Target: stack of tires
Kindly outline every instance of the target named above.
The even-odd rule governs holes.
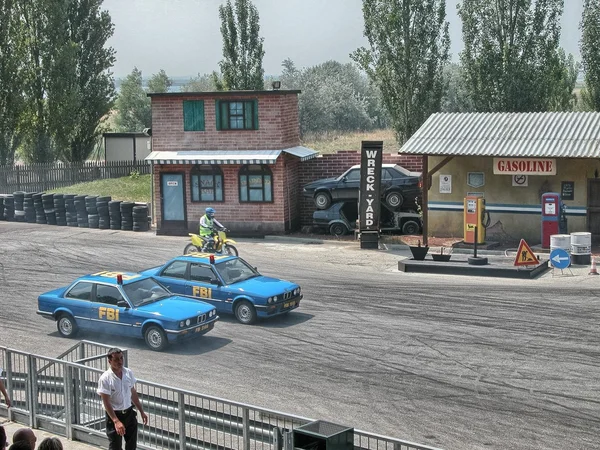
[[[109,229],[110,225],[110,217],[108,205],[111,200],[111,196],[102,196],[97,198],[96,203],[98,213],[99,221],[99,229]]]
[[[77,215],[77,211],[75,207],[75,201],[74,203],[75,194],[64,194],[65,210],[66,225],[70,227],[78,227]]]
[[[44,216],[45,223],[52,225],[56,225],[56,216],[54,208],[54,194],[42,194],[41,199]]]
[[[35,224],[47,224],[42,199],[43,193],[34,193],[32,196],[33,201],[33,205],[35,213]]]
[[[123,201],[120,206],[121,220],[121,230],[129,231],[133,231],[133,214],[132,216],[134,204],[133,202],[127,202]]]
[[[15,219],[14,212],[15,214],[14,197],[14,196],[9,194],[4,197],[4,215],[3,213],[4,220],[10,221],[14,221]]]
[[[138,232],[145,231],[149,231],[148,210],[148,205],[135,205],[132,211],[133,225],[132,230]]]
[[[97,207],[97,199],[98,197],[94,195],[90,195],[85,197],[86,208],[88,216],[88,220],[89,228],[99,228],[99,219]]]
[[[28,223],[36,223],[36,212],[34,207],[33,196],[34,193],[24,193],[23,206],[25,217],[25,221]]]
[[[25,213],[23,209],[24,197],[25,193],[21,191],[13,192],[14,204],[14,213],[15,221],[20,222],[25,222]]]
[[[120,209],[121,201],[109,201],[108,204],[109,214],[110,220],[109,225],[111,230],[121,230],[121,221],[122,219]]]
[[[53,198],[56,221],[57,226],[67,226],[66,215],[66,207],[64,198],[64,194],[56,193]]]
[[[83,228],[87,228],[89,227],[87,210],[86,205],[86,195],[76,195],[74,198],[74,204],[76,211],[78,227]]]

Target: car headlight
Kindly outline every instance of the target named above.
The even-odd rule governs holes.
[[[294,289],[294,292],[293,290],[294,295],[299,295],[301,290],[299,287],[298,288]]]
[[[213,317],[214,316],[216,312],[215,310],[211,310],[209,313],[209,317]]]
[[[179,323],[179,327],[182,328],[185,326],[185,322],[183,321],[182,321]]]
[[[186,327],[187,326],[190,326],[191,322],[190,318],[189,320],[188,318],[185,322]]]

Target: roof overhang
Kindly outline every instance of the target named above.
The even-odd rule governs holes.
[[[172,165],[177,164],[183,165],[188,164],[213,165],[242,164],[275,164],[281,153],[286,153],[299,158],[303,161],[314,158],[318,155],[317,151],[300,146],[277,150],[199,150],[195,151],[191,150],[173,151],[152,151],[145,159],[146,161],[161,165],[166,164]]]

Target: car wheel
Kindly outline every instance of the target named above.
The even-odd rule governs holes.
[[[78,331],[78,327],[74,319],[71,315],[67,314],[62,314],[58,317],[57,324],[57,329],[60,335],[67,338],[74,337]]]
[[[402,233],[406,235],[411,235],[418,234],[420,230],[420,227],[418,223],[412,220],[408,220],[410,221],[406,221],[402,227]]]
[[[184,251],[184,255],[187,254],[200,251],[199,250],[196,246],[192,244],[188,244],[185,248]]]
[[[146,330],[144,336],[146,343],[151,350],[157,351],[161,351],[165,349],[168,345],[168,341],[165,333],[160,327],[156,326],[149,326]]]
[[[342,236],[348,233],[348,229],[344,224],[340,223],[335,223],[331,225],[329,230],[331,235],[336,236]]]
[[[332,202],[332,200],[330,194],[326,192],[320,192],[315,195],[314,201],[317,208],[323,210],[329,208]]]
[[[238,321],[243,324],[248,325],[253,324],[256,320],[256,311],[254,307],[250,302],[244,300],[238,302],[235,307],[235,315]]]
[[[401,207],[404,201],[402,194],[401,194],[397,192],[391,192],[389,193],[388,193],[385,200],[387,205],[393,208],[397,208]]]
[[[239,256],[239,254],[237,248],[234,246],[229,244],[225,246],[225,253],[232,256]]]

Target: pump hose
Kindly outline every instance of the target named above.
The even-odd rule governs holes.
[[[484,218],[482,220],[482,225],[485,227],[483,228],[488,228],[491,223],[491,218],[489,212],[490,211],[485,210],[484,214]]]

